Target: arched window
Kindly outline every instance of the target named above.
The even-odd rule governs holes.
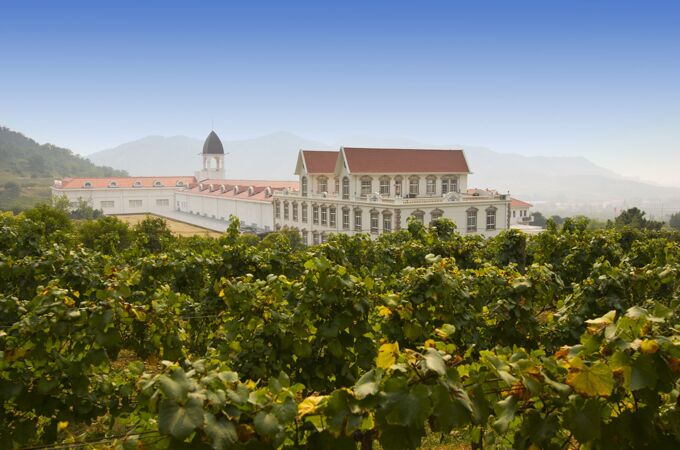
[[[292,220],[294,221],[298,221],[298,203],[296,202],[292,202]]]
[[[317,179],[317,193],[321,193],[328,192],[328,178],[325,176],[319,176]]]
[[[108,185],[110,188],[114,188],[118,187],[118,185],[116,181],[115,180],[111,180]]]
[[[301,182],[301,195],[303,196],[307,196],[307,188],[308,190],[307,181],[307,177],[302,177]]]
[[[442,210],[438,208],[433,210],[432,210],[430,214],[431,218],[431,221],[437,220],[443,216],[443,210]]]
[[[233,189],[233,195],[238,195],[240,192],[240,190],[239,186],[234,186]]]
[[[378,210],[374,209],[373,208],[370,212],[370,232],[376,235],[379,231],[379,214]]]
[[[312,204],[312,220],[313,224],[319,224],[319,206],[314,204],[313,206]]]
[[[473,207],[468,209],[467,210],[467,232],[476,232],[477,230],[477,217],[478,209]]]
[[[284,201],[283,204],[283,208],[284,214],[283,212],[284,218],[284,220],[288,220],[289,218],[289,203],[288,201]]]
[[[163,183],[159,180],[155,180],[153,184],[154,187],[162,187],[163,185]]]
[[[280,210],[281,206],[280,205],[280,200],[279,202],[278,200],[274,202],[274,211],[275,217],[276,219],[280,219]]]
[[[215,190],[215,186],[211,183],[210,185],[209,183],[209,189],[208,187],[209,192],[213,192]],[[155,183],[154,184],[155,186]]]
[[[175,183],[176,187],[184,187],[185,185],[183,181],[179,180]]]
[[[85,181],[83,185],[84,188],[90,188],[92,187],[92,183],[89,181]]]
[[[142,182],[140,180],[136,180],[133,184],[133,187],[136,188],[142,187]]]
[[[367,196],[371,194],[372,192],[372,178],[369,176],[365,176],[361,177],[361,196]]]
[[[335,226],[336,228],[336,208],[335,206],[331,206],[330,208],[329,206],[329,226],[334,228]]]
[[[354,229],[357,231],[361,231],[362,227],[362,210],[359,208],[355,208],[354,211]]]
[[[255,194],[255,190],[253,186],[250,186],[248,189],[248,195],[251,196]]]
[[[486,230],[488,231],[495,230],[496,228],[496,216],[497,208],[493,206],[492,206],[486,209]]]
[[[272,191],[271,187],[267,187],[265,190],[265,197],[271,197],[272,195]]]
[[[337,196],[339,194],[340,190],[340,181],[339,177],[335,177],[334,180],[334,194]]]
[[[379,193],[384,196],[389,196],[390,194],[390,177],[386,176],[381,176],[379,182],[380,184],[379,189]]]
[[[350,191],[350,185],[349,178],[345,176],[342,180],[342,198],[345,199],[349,199]]]
[[[383,232],[391,232],[392,228],[392,215],[391,211],[387,210],[383,211]]]
[[[436,176],[432,175],[428,175],[426,179],[426,194],[430,196],[431,196],[435,195],[436,191]]]
[[[419,195],[419,183],[420,179],[418,176],[414,175],[414,176],[409,177],[409,196],[414,197],[418,195]]]
[[[424,223],[424,211],[418,209],[418,210],[413,211],[411,215],[413,217],[417,220],[422,223]]]
[[[458,192],[458,186],[457,177],[453,175],[447,175],[442,177],[441,185],[442,187],[442,196],[450,192]]]

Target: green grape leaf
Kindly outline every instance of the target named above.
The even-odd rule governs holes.
[[[399,425],[407,427],[423,423],[429,415],[431,410],[431,403],[429,397],[429,391],[426,385],[416,385],[411,391],[398,391],[386,394],[387,398],[387,403],[385,406],[385,418],[387,422],[392,425]]]
[[[189,395],[188,399],[183,406],[173,400],[167,399],[162,400],[159,407],[158,422],[159,431],[164,434],[169,434],[179,440],[183,440],[189,436],[196,428],[202,426],[204,418],[203,404],[202,400],[193,395]]]
[[[507,432],[511,421],[512,421],[517,410],[518,399],[514,396],[511,395],[505,399],[498,402],[494,405],[494,409],[497,419],[493,424],[494,429],[499,435]]]
[[[565,411],[563,421],[567,429],[569,429],[577,440],[583,444],[599,437],[601,432],[601,407],[598,399],[593,398],[589,399],[583,399],[576,397],[570,408]]]
[[[374,370],[370,370],[363,375],[357,382],[353,388],[355,397],[360,400],[370,395],[374,395],[378,392],[381,376],[381,372]]]
[[[183,369],[179,367],[174,369],[169,378],[167,375],[161,375],[159,378],[160,391],[164,394],[166,398],[176,401],[182,401],[186,399],[190,386],[189,381]]]
[[[604,363],[596,363],[591,366],[587,366],[578,358],[573,358],[570,362],[573,370],[567,376],[567,383],[577,392],[585,396],[610,396],[614,387],[614,380],[612,371],[610,367]]]
[[[206,412],[205,415],[204,431],[211,441],[213,449],[217,450],[226,448],[238,441],[238,436],[236,426],[231,422],[223,418],[218,419],[211,413]]]
[[[428,369],[435,372],[439,375],[446,375],[446,366],[444,361],[440,353],[436,350],[432,348],[428,348],[425,353],[425,364]]]
[[[257,433],[263,436],[273,436],[279,432],[281,428],[281,426],[277,418],[274,414],[262,411],[257,413],[255,417],[253,422]]]

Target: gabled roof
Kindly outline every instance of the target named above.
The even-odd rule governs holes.
[[[224,150],[221,141],[215,132],[212,130],[204,142],[202,154],[213,154],[224,155]]]
[[[274,191],[279,191],[285,188],[294,189],[298,189],[299,183],[295,181],[252,180],[207,179],[202,181],[184,193],[206,196],[223,198],[238,199],[261,202],[272,202],[273,198],[270,193]],[[267,188],[270,188],[271,192],[267,194]],[[253,189],[251,194],[249,189],[251,186]],[[211,185],[214,190],[209,190]],[[221,190],[224,185],[224,192]],[[238,191],[234,188],[238,187]]]
[[[402,149],[382,148],[364,148],[344,147],[343,150],[350,173],[470,173],[465,156],[462,150]]]
[[[307,173],[313,174],[320,173],[334,173],[337,159],[338,159],[339,151],[302,150],[301,149],[301,154]]]
[[[533,206],[532,204],[513,198],[511,198],[511,208],[529,208]]]
[[[65,189],[82,189],[113,188],[150,188],[159,186],[166,187],[189,186],[196,184],[196,178],[192,176],[159,176],[155,177],[143,176],[138,177],[132,177],[86,178],[82,177],[78,178],[65,178],[61,180],[60,188]]]

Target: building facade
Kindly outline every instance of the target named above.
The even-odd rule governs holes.
[[[533,205],[524,201],[513,198],[511,198],[511,208],[510,225],[526,225],[530,224],[533,220],[533,216],[529,213]]]
[[[203,166],[194,176],[160,177],[70,178],[55,180],[52,190],[54,196],[66,196],[74,206],[83,200],[108,215],[150,213],[203,226],[215,226],[217,230],[225,230],[232,215],[238,217],[243,227],[252,231],[265,232],[285,227],[298,230],[304,242],[310,244],[322,243],[332,233],[356,234],[365,232],[373,236],[405,228],[410,217],[428,225],[432,220],[442,217],[452,220],[460,232],[492,236],[511,225],[513,211],[510,197],[491,190],[468,189],[469,167],[463,150],[392,149],[343,147],[338,151],[299,150],[295,172],[299,181],[251,180],[224,180],[224,150],[218,135],[211,131],[205,141],[202,154]]]
[[[463,150],[382,149],[342,147],[339,151],[319,151],[303,150],[299,152],[295,173],[299,178],[300,190],[284,189],[274,193],[274,219],[275,229],[287,227],[299,230],[304,243],[314,244],[323,242],[330,233],[358,234],[367,233],[374,235],[399,230],[407,225],[408,218],[412,217],[426,224],[443,216],[455,222],[461,233],[475,233],[491,236],[509,227],[510,205],[509,196],[490,191],[467,192],[467,180],[470,171]]]

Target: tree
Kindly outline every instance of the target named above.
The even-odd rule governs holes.
[[[547,223],[547,219],[542,213],[537,211],[532,214],[533,216],[533,221],[529,224],[536,226],[545,227]]]
[[[623,211],[616,218],[614,223],[616,227],[622,227],[627,226],[638,229],[644,229],[657,230],[664,226],[662,222],[645,219],[645,212],[636,207],[634,207]]]
[[[84,221],[79,228],[79,236],[82,243],[88,248],[110,254],[123,250],[129,246],[131,241],[131,233],[127,224],[112,216],[108,216],[93,220]]]
[[[164,219],[157,217],[148,217],[134,227],[134,233],[138,246],[151,253],[158,253],[164,251],[171,240],[172,234]]]
[[[672,228],[679,229],[680,229],[680,212],[676,212],[675,214],[671,215],[669,222],[669,224]]]

